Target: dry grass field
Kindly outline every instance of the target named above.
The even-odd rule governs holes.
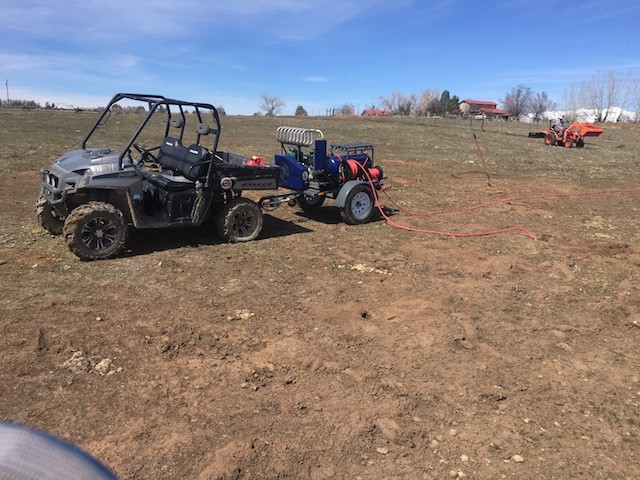
[[[50,236],[36,224],[33,208],[38,195],[38,170],[80,143],[95,113],[0,111],[0,418],[43,429],[87,449],[123,479],[578,479],[640,479],[640,125],[604,125],[605,133],[578,150],[547,146],[526,134],[540,127],[508,122],[473,122],[448,119],[407,119],[222,117],[221,149],[271,158],[279,148],[274,135],[280,124],[322,129],[329,142],[370,141],[376,145],[376,161],[384,167],[386,192],[379,198],[393,224],[443,233],[475,234],[519,226],[523,229],[485,236],[456,236],[398,230],[381,218],[364,226],[345,226],[331,202],[313,217],[286,205],[266,214],[264,230],[256,242],[223,245],[206,228],[134,233],[123,256],[109,261],[81,262],[71,254],[60,237]],[[472,134],[476,133],[489,171],[490,186]],[[120,122],[135,124],[139,119],[124,114]],[[410,215],[451,210],[439,215]]]

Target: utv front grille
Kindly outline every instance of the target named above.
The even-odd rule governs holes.
[[[55,175],[50,173],[48,174],[47,175],[46,180],[48,184],[57,189],[59,184],[59,178]]]

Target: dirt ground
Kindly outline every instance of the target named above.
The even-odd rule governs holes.
[[[481,232],[522,225],[535,239],[518,230],[490,236],[458,237],[403,231],[380,219],[363,226],[346,226],[331,203],[311,217],[287,206],[266,213],[263,233],[256,242],[223,245],[205,229],[134,232],[125,256],[104,262],[81,262],[69,252],[61,238],[48,235],[34,222],[33,207],[38,194],[37,162],[13,170],[5,162],[0,180],[0,308],[0,418],[46,430],[88,450],[123,479],[426,479],[459,478],[496,479],[640,479],[640,257],[637,128],[614,134],[606,133],[579,150],[544,146],[541,140],[511,135],[505,153],[497,149],[504,132],[485,132],[482,137],[492,172],[490,187],[470,143],[462,160],[431,161],[428,149],[419,163],[409,154],[382,149],[377,158],[385,169],[389,196],[380,196],[394,223],[443,232]],[[512,199],[475,210],[425,217],[409,216],[390,201],[409,211],[432,212]],[[19,146],[4,127],[4,159],[19,155]],[[445,157],[455,138],[430,142]],[[623,151],[626,164],[606,168]],[[375,142],[378,124],[366,124]]]

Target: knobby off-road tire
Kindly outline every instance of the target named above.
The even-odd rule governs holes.
[[[313,195],[313,196],[302,195],[296,200],[301,209],[305,212],[310,212],[317,211],[323,204],[325,200],[324,196]]]
[[[370,186],[365,184],[361,184],[354,187],[347,196],[346,200],[345,207],[341,209],[340,213],[344,221],[348,224],[354,225],[366,223],[370,221],[375,211],[375,205],[373,193]]]
[[[216,219],[216,233],[221,240],[232,243],[245,242],[253,240],[259,235],[263,225],[263,215],[258,205],[254,202],[246,198],[239,197],[233,199],[222,208]]]
[[[36,203],[35,210],[38,223],[48,232],[53,235],[62,235],[63,229],[64,221],[57,216],[49,201],[48,203],[44,197],[40,197]]]
[[[128,228],[120,211],[111,204],[102,202],[90,202],[73,210],[64,222],[63,233],[66,242],[71,251],[82,260],[101,260],[115,257],[123,250],[128,234]]]

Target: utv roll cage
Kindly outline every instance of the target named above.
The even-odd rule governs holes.
[[[186,108],[192,109],[198,119],[198,123],[202,125],[209,125],[208,119],[212,119],[215,127],[199,128],[196,133],[196,142],[199,146],[202,135],[213,134],[213,144],[208,148],[213,152],[217,152],[218,145],[221,129],[221,125],[218,110],[212,104],[196,102],[189,102],[167,98],[159,95],[147,94],[119,93],[112,98],[83,140],[81,147],[85,150],[89,141],[98,128],[106,123],[112,112],[112,106],[124,100],[128,100],[148,104],[148,111],[145,117],[124,148],[120,153],[119,158],[118,168],[123,169],[124,158],[135,142],[139,135],[159,108],[165,105],[168,118],[165,126],[164,137],[168,137],[171,127],[179,129],[178,139],[182,144],[186,123],[185,118]]]

